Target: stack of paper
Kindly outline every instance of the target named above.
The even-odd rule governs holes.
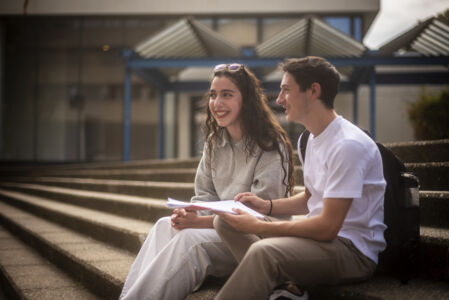
[[[169,197],[166,206],[173,209],[178,208],[188,208],[188,207],[205,210],[210,210],[229,213],[236,214],[232,209],[237,208],[263,220],[264,216],[258,212],[246,206],[242,203],[237,201],[231,200],[216,201],[202,202],[185,202],[177,200],[170,198]]]

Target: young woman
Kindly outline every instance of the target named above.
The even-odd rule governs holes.
[[[258,80],[245,66],[238,64],[222,65],[215,66],[209,92],[205,95],[207,116],[204,128],[206,141],[195,179],[195,196],[192,197],[191,202],[230,200],[240,193],[249,191],[264,199],[274,199],[284,197],[291,193],[294,185],[292,154],[292,147],[283,129],[274,118],[267,104]],[[130,270],[119,299],[183,299],[191,292],[199,288],[207,275],[222,276],[230,274],[236,266],[236,262],[213,228],[213,214],[207,212],[184,209],[175,209],[171,217],[160,218],[150,232]]]

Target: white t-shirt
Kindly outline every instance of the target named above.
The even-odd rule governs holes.
[[[383,233],[387,226],[383,222],[384,217],[383,206],[386,183],[383,176],[382,160],[377,146],[370,137],[357,127],[339,115],[335,120],[333,120],[323,132],[316,137],[310,134],[306,150],[304,169],[304,183],[311,194],[308,204],[309,213],[307,217],[317,216],[322,212],[324,198],[353,198],[352,203],[338,235],[351,240],[360,251],[376,263],[378,262],[378,254],[384,249],[386,245]],[[298,154],[300,152],[298,141]]]

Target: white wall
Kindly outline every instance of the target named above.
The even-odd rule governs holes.
[[[378,85],[376,89],[376,140],[383,143],[396,142],[411,141],[415,140],[413,129],[408,116],[408,106],[419,99],[423,90],[427,93],[431,93],[435,95],[439,94],[445,87],[440,85]],[[360,87],[358,93],[359,97],[358,110],[358,126],[369,131],[370,127],[370,87],[365,85]],[[353,121],[353,96],[352,92],[345,92],[338,95],[335,101],[335,108],[338,114],[343,115],[347,120]]]
[[[312,1],[306,0],[285,0],[271,1],[249,0],[229,0],[225,1],[219,0],[191,0],[187,1],[177,0],[166,0],[162,1],[154,0],[94,0],[61,1],[59,0],[41,0],[37,1],[29,1],[27,12],[29,14],[123,14],[146,14],[150,15],[161,14],[167,15],[176,14],[243,14],[268,13],[272,14],[279,13],[292,13],[337,12],[343,13],[354,12],[373,12],[377,13],[380,7],[380,0],[316,0]],[[2,0],[0,3],[0,12],[8,14],[23,14],[23,2],[15,0]]]

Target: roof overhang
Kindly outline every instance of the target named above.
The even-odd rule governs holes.
[[[419,55],[430,56],[449,56],[449,17],[442,14],[437,17],[432,17],[418,24],[404,33],[383,45],[379,50],[379,54],[388,56],[395,55],[400,55],[406,53],[413,52]]]

